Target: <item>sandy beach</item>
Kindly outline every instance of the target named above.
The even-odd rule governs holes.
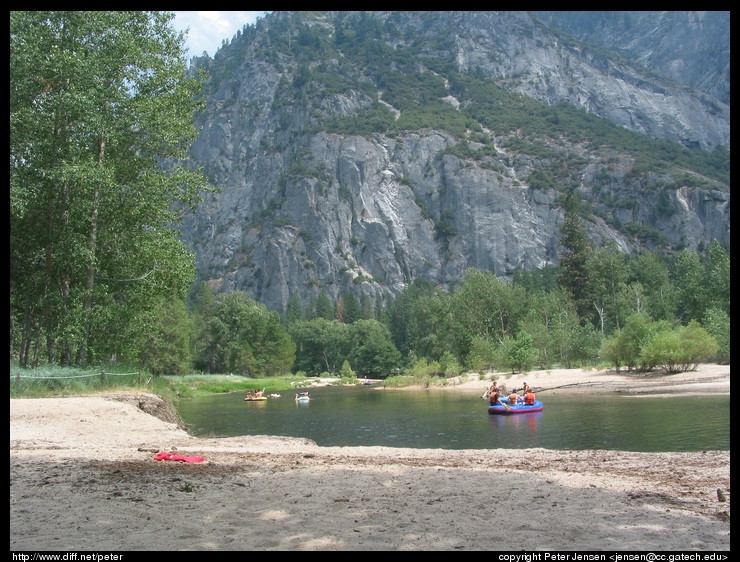
[[[382,447],[320,447],[308,440],[266,436],[213,439],[191,437],[168,405],[152,394],[133,392],[74,397],[10,400],[10,551],[90,551],[99,552],[215,550],[374,551],[442,550],[447,551],[730,551],[730,452],[648,453],[601,451],[407,449]],[[730,366],[702,365],[696,371],[671,375],[571,369],[496,376],[511,389],[524,382],[548,392],[628,392],[637,395],[683,394],[712,396],[730,393]],[[487,383],[474,374],[430,391],[468,392],[479,397]],[[204,462],[157,461],[154,456],[161,452],[205,458]]]

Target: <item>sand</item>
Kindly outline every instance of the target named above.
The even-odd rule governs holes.
[[[730,551],[730,452],[648,453],[601,451],[408,449],[381,447],[320,447],[308,440],[277,437],[197,438],[188,434],[164,402],[152,394],[136,392],[74,397],[10,400],[10,551],[88,551],[101,552],[212,550],[377,551],[443,550],[448,551]],[[524,382],[549,392],[629,392],[638,395],[674,394],[705,395],[729,394],[729,366],[701,365],[697,371],[672,375],[636,375],[606,371],[558,370],[495,377],[510,388]],[[479,396],[487,383],[473,375],[432,391],[457,391]],[[202,463],[153,460],[160,450],[206,458]]]

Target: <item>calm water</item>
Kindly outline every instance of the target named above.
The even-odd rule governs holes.
[[[674,452],[730,449],[729,415],[729,396],[707,397],[631,397],[609,394],[581,394],[575,397],[562,393],[543,393],[537,396],[544,404],[543,412],[510,416],[488,415],[486,400],[467,392],[445,391],[379,391],[366,386],[353,387],[324,387],[311,390],[312,402],[296,403],[292,392],[283,392],[283,397],[260,402],[245,402],[243,393],[207,396],[180,402],[176,408],[194,435],[220,437],[250,435],[273,435],[309,438],[321,446],[378,446],[451,449],[528,448],[537,447],[556,450],[597,449],[654,452]]]

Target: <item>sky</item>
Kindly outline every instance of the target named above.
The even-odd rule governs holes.
[[[201,56],[205,50],[211,58],[221,46],[225,38],[230,42],[235,35],[237,30],[242,29],[245,24],[254,24],[257,18],[263,17],[268,12],[262,11],[175,11],[174,27],[179,31],[184,31],[189,27],[186,45],[189,50],[186,57],[188,60],[195,56]]]

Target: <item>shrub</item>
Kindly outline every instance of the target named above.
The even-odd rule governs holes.
[[[695,370],[698,364],[705,361],[717,352],[719,347],[715,339],[702,327],[695,321],[691,321],[687,326],[673,330],[667,330],[657,333],[642,350],[642,362],[660,366],[668,374]]]

